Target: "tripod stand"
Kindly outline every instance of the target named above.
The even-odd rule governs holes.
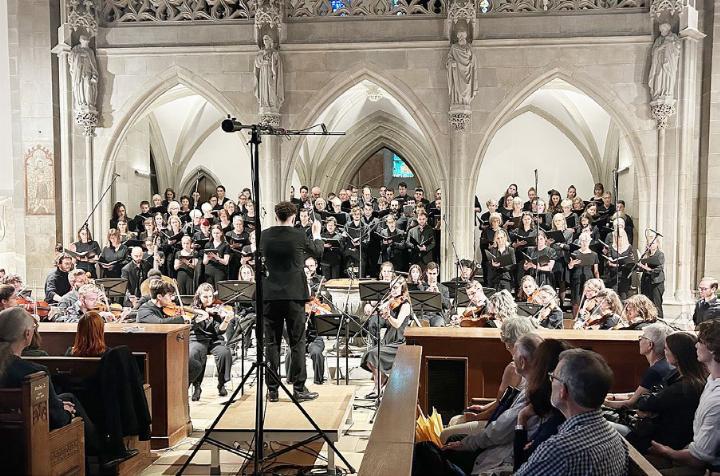
[[[252,459],[254,476],[262,474],[262,466],[264,462],[321,438],[328,444],[329,450],[335,452],[352,473],[355,470],[294,396],[282,382],[278,374],[265,359],[264,352],[263,280],[265,275],[262,268],[263,260],[261,249],[261,225],[259,221],[259,214],[256,214],[254,232],[257,245],[255,252],[255,298],[257,314],[256,336],[257,344],[257,355],[256,360],[245,374],[240,383],[213,422],[206,430],[177,474],[183,474],[197,453],[206,443],[231,452],[248,460]],[[264,417],[263,392],[265,375],[277,382],[293,403],[318,434],[265,456],[263,455],[264,443]],[[256,393],[255,426],[253,434],[254,450],[252,454],[213,438],[212,433],[240,392],[252,372],[256,374]],[[260,135],[344,135],[344,133],[328,132],[323,124],[321,132],[314,132],[310,130],[292,131],[276,128],[266,124],[244,125],[229,116],[222,123],[222,129],[229,133],[250,129],[251,159],[251,171],[256,210],[262,210],[260,199],[259,154],[259,145],[262,141]]]

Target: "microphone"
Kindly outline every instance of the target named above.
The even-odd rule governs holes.
[[[237,118],[232,118],[228,114],[228,118],[222,121],[221,126],[222,130],[229,133],[233,132],[237,132],[242,130],[246,127],[240,122],[235,119]]]
[[[647,228],[649,229],[648,230],[656,235],[657,236],[662,237],[665,235],[663,235],[657,231],[652,229]]]
[[[628,165],[625,166],[621,168],[616,170],[616,171],[614,172],[618,174],[626,171],[629,170],[630,166]]]

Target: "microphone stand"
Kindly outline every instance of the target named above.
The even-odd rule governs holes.
[[[539,215],[537,203],[538,198],[536,198],[536,204],[535,209],[533,213],[534,217],[533,221],[534,225],[536,242],[535,250],[536,248],[536,253],[538,253],[537,243],[537,239],[539,234],[539,222],[538,224]],[[538,193],[538,169],[534,169],[534,184],[537,197]],[[536,261],[535,266],[535,280],[537,284],[539,273],[538,264]],[[531,203],[531,212],[532,210],[532,201]]]
[[[619,156],[618,156],[615,169],[613,171],[613,190],[615,206],[615,211],[616,217],[614,226],[615,242],[616,252],[618,256],[618,268],[616,274],[616,289],[619,295],[619,284],[621,271],[619,241],[619,227],[617,218],[619,218],[618,211],[618,207],[619,175]],[[632,275],[632,271],[628,277],[629,279]],[[633,270],[636,269],[634,265]]]
[[[94,205],[86,219],[85,218],[83,225],[78,229],[81,230],[84,228],[89,231],[89,221],[94,214],[97,208],[102,201],[105,196],[110,190],[120,175],[121,174],[113,173],[113,177],[111,182],[102,194]]]
[[[449,240],[450,238],[451,248],[452,248],[455,260],[455,267],[456,271],[455,276],[455,295],[454,303],[455,312],[457,309],[457,305],[456,307],[458,293],[457,288],[459,284],[460,280],[460,259],[458,255],[457,250],[455,245],[454,236],[450,227],[447,220],[446,214],[442,214],[441,218],[445,223],[447,230]]]
[[[314,135],[344,135],[344,132],[312,131],[315,126],[302,130],[288,130],[274,127],[266,123],[246,125],[229,116],[223,121],[221,126],[224,131],[230,133],[250,130],[251,158],[251,171],[253,194],[255,198],[255,229],[256,249],[254,253],[255,266],[255,292],[257,357],[229,399],[225,402],[221,411],[196,444],[191,454],[176,474],[183,474],[194,457],[206,443],[224,449],[253,462],[253,474],[259,476],[264,471],[261,464],[304,445],[307,440],[285,447],[264,457],[264,414],[263,387],[265,373],[279,383],[279,388],[283,390],[295,406],[312,426],[316,433],[312,440],[322,438],[328,445],[329,449],[338,455],[352,474],[356,471],[324,432],[283,383],[278,374],[264,358],[264,344],[263,281],[264,277],[260,219],[261,201],[259,169],[261,135],[289,136]],[[256,391],[255,426],[253,433],[254,450],[251,456],[249,452],[227,444],[213,437],[213,431],[237,397],[245,383],[254,371],[257,383]]]

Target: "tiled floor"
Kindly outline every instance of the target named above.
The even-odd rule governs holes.
[[[190,455],[192,444],[202,436],[202,430],[210,425],[219,412],[227,398],[222,398],[217,395],[214,361],[209,357],[200,401],[190,403],[190,411],[194,429],[193,435],[174,447],[154,453],[159,458],[141,474],[146,475],[168,475],[175,474]],[[374,412],[371,409],[356,408],[352,412],[352,423],[344,429],[343,434],[335,446],[357,471],[360,465],[372,425],[370,421]],[[323,459],[327,457],[327,445],[317,442],[309,445],[304,452],[294,451],[281,456],[274,463],[273,473],[267,470],[267,474],[297,474],[297,469],[278,469],[277,464],[293,464],[309,466],[327,464]],[[355,386],[356,402],[360,404],[371,404],[372,402],[358,399],[371,391],[373,386],[370,374],[359,368],[359,358],[350,358],[350,385]],[[228,451],[220,450],[220,467],[222,475],[252,474],[251,469],[245,467],[245,459]],[[185,473],[190,475],[203,474],[211,474],[210,457],[210,450],[200,450]],[[232,385],[226,386],[230,394],[241,381],[241,364],[238,360],[233,366]],[[327,381],[322,385],[307,385],[313,390],[321,393],[327,385],[336,385],[334,381]],[[308,383],[313,381],[311,362],[308,359]],[[254,356],[254,349],[251,349],[246,362],[246,370]],[[326,365],[331,367],[334,375],[335,358],[329,358]],[[336,457],[336,464],[338,468],[346,469],[340,458]],[[254,392],[254,377],[249,385]],[[322,456],[318,458],[307,453],[318,453]],[[344,372],[344,357],[340,365]],[[272,412],[272,406],[267,410]],[[345,385],[342,378],[341,385]]]

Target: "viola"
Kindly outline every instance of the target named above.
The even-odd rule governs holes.
[[[49,304],[45,301],[34,301],[29,299],[22,295],[17,295],[17,301],[18,305],[27,311],[31,313],[35,314],[43,320],[47,318],[51,309]]]
[[[488,327],[488,322],[494,319],[494,315],[488,313],[484,313],[486,307],[482,306],[483,307],[475,307],[467,309],[465,311],[460,317],[460,327]]]

